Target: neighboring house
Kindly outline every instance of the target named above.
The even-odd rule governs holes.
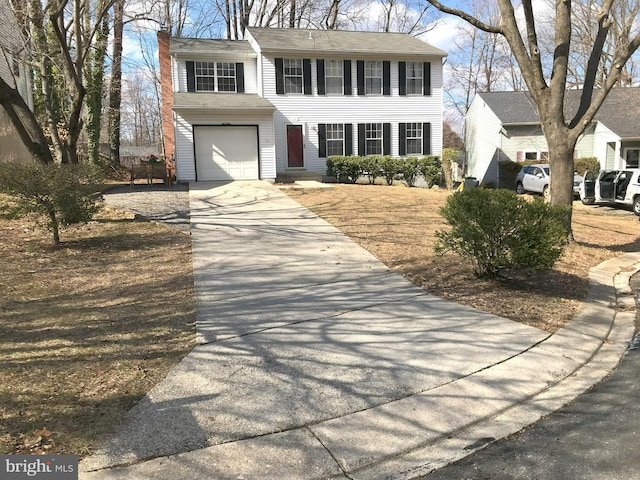
[[[442,142],[442,63],[446,53],[406,34],[317,30],[248,28],[245,40],[226,40],[169,38],[167,32],[158,32],[163,99],[164,148],[167,158],[175,156],[178,181],[262,179],[273,180],[277,177],[326,173],[326,158],[331,155],[391,155],[395,156],[440,154]]]
[[[526,92],[492,92],[476,94],[465,119],[466,176],[475,178],[481,182],[499,184],[499,162],[510,160],[517,162],[528,160],[546,162],[548,158],[548,147],[536,111],[535,104]],[[596,157],[603,169],[626,168],[635,168],[639,167],[640,145],[640,88],[616,88],[611,91],[595,118],[578,140],[573,158]],[[582,90],[568,90],[567,95],[567,104],[572,112],[577,108]]]
[[[30,76],[30,70],[24,59],[26,59],[25,42],[8,0],[0,0],[0,16],[3,20],[0,24],[0,77],[10,86],[17,89],[20,94],[29,106],[33,108],[33,101]],[[4,110],[0,107],[0,161],[31,161],[32,157],[20,139]]]

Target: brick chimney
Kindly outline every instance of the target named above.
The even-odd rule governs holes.
[[[172,111],[173,103],[172,71],[171,64],[171,59],[169,51],[170,45],[170,33],[166,30],[157,31],[158,49],[161,88],[162,117],[163,139],[165,158],[170,159],[174,156],[175,150],[175,142]]]

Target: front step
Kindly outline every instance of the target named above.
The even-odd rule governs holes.
[[[323,174],[322,173],[303,171],[298,172],[282,172],[278,173],[275,182],[278,183],[294,183],[297,181],[315,181],[322,182],[323,178]]]

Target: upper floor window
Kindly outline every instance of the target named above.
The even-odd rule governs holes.
[[[217,65],[217,79],[218,91],[225,92],[236,92],[236,67],[235,63],[225,62],[219,62]]]
[[[343,95],[343,88],[344,83],[343,78],[343,61],[339,60],[327,60],[325,63],[325,82],[326,94],[334,94]]]
[[[206,91],[211,92],[215,91],[215,62],[195,62],[195,69],[196,91]]]
[[[284,89],[284,93],[303,93],[303,85],[304,81],[303,74],[303,64],[302,59],[283,59]]]
[[[419,95],[423,94],[423,62],[406,62],[406,91],[409,96],[414,94]]]
[[[420,95],[431,96],[431,62],[398,62],[399,90],[399,96],[412,95]]]
[[[365,94],[369,95],[373,94],[378,95],[382,95],[383,75],[383,61],[366,61],[365,64]]]
[[[228,62],[194,62],[195,84],[195,90],[199,92],[237,92],[236,64]]]

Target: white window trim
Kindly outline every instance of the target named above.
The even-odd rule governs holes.
[[[423,155],[423,123],[417,122],[407,122],[405,129],[405,147],[406,155]],[[419,152],[409,152],[409,140],[419,140]],[[409,136],[409,132],[410,128],[409,125],[416,125],[416,129],[418,133],[418,136]]]
[[[327,157],[334,155],[344,155],[345,149],[345,128],[344,124],[336,123],[331,124],[325,124],[325,143],[326,141],[325,149]],[[329,136],[330,127],[334,127],[337,126],[342,127],[341,135],[342,133],[341,139],[330,139]],[[329,147],[330,143],[333,144],[337,144],[338,142],[341,143],[341,153],[338,154],[329,152]]]
[[[406,90],[408,96],[415,96],[422,95],[424,90],[424,62],[407,62],[407,65],[414,64],[418,65],[417,73],[418,71],[420,76],[410,76],[408,67],[406,70],[405,86]],[[409,80],[413,80],[418,79],[420,80],[420,87],[418,92],[409,92]]]
[[[382,61],[365,61],[364,78],[365,95],[373,95],[371,96],[379,95],[383,95],[384,87],[384,65]],[[370,91],[367,80],[370,79],[380,79],[380,87],[379,91],[374,92]],[[367,70],[369,66],[374,63],[379,65],[380,76],[367,75]]]
[[[196,92],[211,93],[237,93],[238,84],[237,77],[237,72],[235,68],[235,64],[231,62],[199,61],[195,61],[194,66],[194,79]],[[233,64],[235,90],[219,90],[219,78],[232,78],[218,75],[218,65],[225,64]],[[213,78],[213,90],[203,90],[198,87],[198,78]],[[199,64],[213,65],[213,75],[200,75],[197,73]]]
[[[302,59],[290,58],[283,58],[283,81],[284,93],[290,95],[299,95],[304,93],[304,67]],[[287,79],[300,78],[300,91],[288,91],[288,84]],[[287,62],[296,62],[296,70],[299,66],[300,74],[292,75],[287,73]]]
[[[344,68],[342,60],[327,60],[327,66],[333,62],[334,62],[340,66],[341,74],[340,76],[332,75],[328,75],[329,69],[325,67],[325,91],[326,95],[344,95]],[[340,83],[340,92],[330,92],[327,86],[328,84],[327,79],[331,78],[335,79],[339,78],[340,80],[339,85]]]
[[[384,127],[383,123],[365,123],[365,155],[382,155],[384,151]],[[369,142],[373,142],[374,140],[377,144],[379,141],[379,152],[369,152]],[[368,134],[373,131],[370,127],[376,125],[375,132],[379,132],[380,136],[373,138],[368,137]]]

